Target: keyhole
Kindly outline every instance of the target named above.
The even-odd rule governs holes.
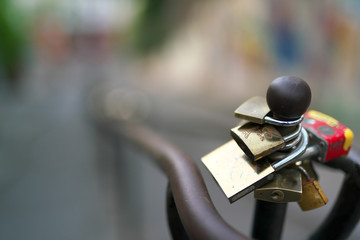
[[[275,201],[280,201],[284,199],[284,193],[280,190],[274,190],[271,195],[271,198]]]

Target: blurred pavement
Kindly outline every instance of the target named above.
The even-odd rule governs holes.
[[[170,235],[166,225],[165,206],[166,179],[147,157],[120,140],[112,138],[111,134],[98,133],[92,126],[87,114],[87,95],[91,86],[96,82],[111,83],[120,86],[126,86],[126,68],[120,63],[102,64],[81,59],[75,59],[56,68],[44,67],[45,63],[40,63],[29,70],[26,81],[26,85],[17,98],[3,93],[0,98],[0,163],[0,239],[53,239],[112,239],[169,239]],[[186,152],[195,160],[202,172],[216,207],[226,220],[245,234],[249,234],[254,203],[252,193],[231,205],[200,162],[202,156],[228,140],[230,136],[226,130],[236,123],[231,114],[227,117],[220,117],[222,111],[188,100],[149,94],[148,98],[152,107],[147,123]],[[289,204],[283,239],[303,239],[318,225],[332,205],[342,180],[342,174],[319,166],[320,183],[329,199],[329,205],[310,212],[302,212],[295,203]],[[358,227],[350,239],[360,239],[360,228]]]

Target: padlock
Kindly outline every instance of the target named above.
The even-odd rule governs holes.
[[[312,110],[305,114],[305,118],[302,124],[305,128],[309,131],[310,141],[312,145],[317,145],[320,149],[322,154],[316,158],[317,161],[324,162],[343,156],[347,155],[350,150],[352,144],[353,138],[353,132],[348,128],[339,122],[335,119],[325,114]]]
[[[274,127],[268,124],[261,125],[249,122],[240,127],[236,127],[231,130],[231,135],[233,138],[245,153],[251,160],[257,160],[274,152],[284,147],[285,143],[283,138],[278,130]]]
[[[302,137],[302,128],[300,124],[295,127],[279,127],[279,129],[271,125],[267,124],[261,125],[245,121],[247,122],[234,128],[230,131],[232,138],[237,142],[240,147],[247,155],[250,159],[254,160],[258,160],[275,152],[279,150],[287,150],[296,147],[300,141]],[[287,135],[283,135],[285,131]]]
[[[235,201],[268,182],[273,179],[273,173],[296,161],[305,151],[308,143],[308,136],[304,128],[302,131],[303,136],[298,147],[286,155],[276,162],[269,162],[266,157],[259,161],[253,161],[242,151],[234,140],[228,142],[204,156],[201,160],[215,179],[231,203]]]
[[[264,124],[265,122],[265,117],[268,113],[269,115],[270,110],[267,103],[265,98],[263,97],[256,96],[249,99],[243,103],[234,111],[235,117],[247,120],[254,123],[260,124]]]
[[[253,98],[248,100],[235,110],[235,116],[261,126],[261,130],[256,130],[249,134],[249,129],[243,133],[239,132],[239,127],[233,128],[232,133],[233,137],[242,145],[241,137],[253,135],[261,140],[266,133],[262,125],[268,124],[281,127],[291,127],[283,138],[283,142],[278,147],[287,151],[281,152],[281,157],[274,161],[269,160],[270,156],[262,157],[260,161],[251,160],[259,157],[255,153],[250,159],[234,140],[232,140],[203,157],[202,161],[232,203],[236,200],[271,180],[275,172],[297,161],[306,150],[308,143],[308,134],[306,130],[302,128],[300,124],[303,119],[303,115],[310,104],[311,96],[311,92],[309,87],[305,81],[296,77],[290,76],[285,76],[276,79],[271,83],[267,93],[267,98]],[[262,145],[260,152],[273,148]],[[244,147],[245,151],[254,145],[259,144],[249,144]]]
[[[310,177],[310,176],[303,167],[299,166],[297,166],[302,172],[304,178],[302,184],[302,197],[301,201],[298,202],[298,204],[303,211],[313,210],[314,209],[324,206],[328,201],[328,200],[322,189],[318,183],[318,181],[313,178]]]
[[[231,203],[244,196],[255,189],[255,188],[260,186],[272,179],[275,170],[268,161],[253,161],[247,157],[245,153],[240,149],[235,141],[231,140],[203,157],[202,156],[202,161],[215,179]]]
[[[302,177],[301,173],[298,169],[294,168],[285,168],[275,173],[274,179],[269,182],[261,187],[255,189],[254,194],[255,199],[264,201],[282,203],[293,202],[297,202],[301,200],[302,196]]]

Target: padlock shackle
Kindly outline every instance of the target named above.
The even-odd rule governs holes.
[[[303,127],[301,131],[302,136],[301,141],[298,147],[292,152],[288,155],[282,159],[272,164],[273,168],[277,171],[286,166],[287,166],[292,163],[296,162],[301,155],[304,154],[307,148],[309,141],[308,134],[307,132]]]
[[[303,175],[304,176],[305,176],[307,180],[311,179],[311,177],[308,172],[307,172],[303,166],[299,165],[297,165],[296,168],[300,170]]]
[[[290,149],[294,147],[301,141],[302,137],[302,136],[300,133],[295,139],[287,143],[281,150],[281,151]]]
[[[303,114],[301,117],[295,120],[282,120],[276,119],[272,117],[268,116],[265,116],[264,120],[266,121],[264,122],[272,125],[285,127],[296,126],[300,124],[303,120],[304,118]]]
[[[284,142],[288,142],[294,139],[300,135],[302,128],[301,124],[298,124],[296,130],[290,134],[289,135],[282,137],[284,138]]]
[[[296,163],[298,161],[302,161],[304,160],[313,158],[313,157],[318,155],[320,152],[320,150],[318,146],[316,145],[312,145],[314,146],[309,146],[307,147],[305,152],[300,156],[296,159]],[[280,152],[276,152],[269,156],[270,159],[274,161],[278,161],[284,158],[285,155],[286,157],[286,153]]]

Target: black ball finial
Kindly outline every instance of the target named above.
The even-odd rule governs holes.
[[[311,100],[311,90],[308,84],[303,80],[297,77],[293,76],[284,76],[274,79],[268,88],[266,97],[267,103],[270,109],[273,113],[275,117],[280,119],[289,120],[297,119],[306,112],[310,104]]]

